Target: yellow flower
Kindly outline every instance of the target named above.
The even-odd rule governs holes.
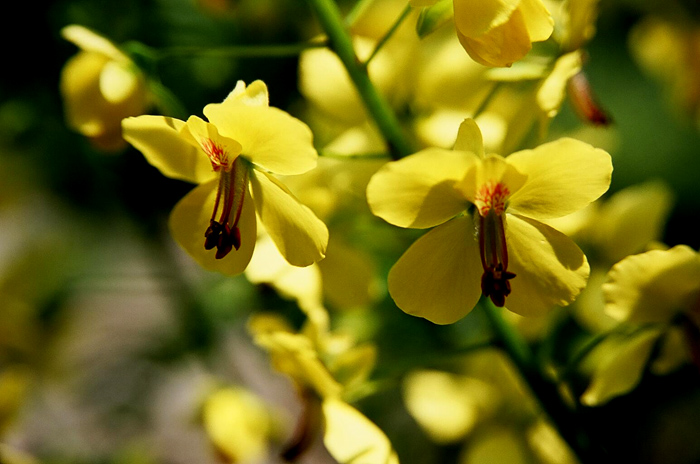
[[[606,312],[618,320],[636,324],[663,323],[670,323],[675,316],[683,312],[698,319],[698,306],[700,295],[700,254],[686,246],[680,245],[667,250],[653,250],[637,255],[629,256],[614,266],[609,274],[608,282],[602,287],[606,298]]]
[[[459,40],[466,51],[474,60],[484,65],[496,67],[509,66],[526,55],[532,47],[532,42],[548,40],[553,31],[554,22],[549,12],[541,0],[454,0],[454,19]]]
[[[590,258],[591,272],[587,286],[572,308],[572,312],[578,323],[592,332],[598,332],[612,329],[619,322],[605,313],[602,286],[606,281],[608,272],[615,263],[630,255],[647,251],[659,245],[665,223],[672,206],[672,193],[668,186],[659,181],[648,181],[641,184],[630,186],[615,193],[603,201],[594,202],[586,208],[568,216],[552,220],[547,223],[570,236],[583,248]]]
[[[200,184],[176,205],[170,217],[170,229],[177,242],[204,268],[234,275],[243,272],[251,258],[256,240],[256,213],[282,255],[290,264],[301,267],[310,265],[324,257],[328,236],[327,228],[308,208],[300,203],[283,184],[269,173],[288,175],[304,173],[316,166],[317,157],[309,128],[302,122],[279,109],[268,106],[267,88],[262,81],[255,81],[248,88],[241,80],[223,103],[207,105],[203,110],[209,122],[192,115],[186,122],[162,116],[140,116],[123,120],[124,138],[143,153],[149,162],[167,176]]]
[[[378,281],[373,261],[366,251],[353,245],[354,227],[349,227],[346,218],[372,217],[364,199],[367,182],[371,176],[385,161],[378,159],[339,159],[321,156],[317,166],[313,171],[286,179],[286,186],[325,223],[330,225],[331,233],[325,259],[315,264],[302,268],[292,266],[284,260],[263,227],[258,228],[258,241],[250,263],[245,272],[247,279],[254,283],[266,283],[274,287],[281,296],[295,300],[303,308],[330,304],[330,308],[337,309],[357,308],[368,304],[380,296]]]
[[[403,398],[408,412],[431,440],[440,445],[462,445],[459,463],[516,463],[527,462],[571,464],[578,462],[570,450],[549,421],[543,418],[543,414],[510,360],[500,350],[489,348],[470,354],[456,364],[457,373],[422,369],[411,372],[405,378],[403,384]]]
[[[249,327],[257,344],[268,351],[276,370],[288,376],[293,382],[299,393],[305,408],[298,432],[284,456],[290,461],[301,454],[319,432],[323,434],[323,441],[328,451],[340,463],[387,464],[398,464],[398,458],[385,434],[365,416],[345,400],[362,387],[375,363],[376,353],[375,347],[370,344],[355,345],[352,338],[329,331],[328,313],[322,307],[304,308],[309,319],[300,333],[294,332],[284,320],[275,315],[258,315],[250,319]]]
[[[273,412],[257,395],[241,387],[229,386],[218,389],[211,393],[206,399],[202,408],[202,418],[204,427],[212,443],[221,454],[229,458],[231,463],[251,463],[258,462],[267,457],[269,444],[275,433],[274,427]]]
[[[638,22],[631,31],[629,39],[632,56],[642,69],[662,84],[665,95],[675,107],[679,108],[685,116],[700,121],[700,28],[695,21],[671,21],[650,14]]]
[[[539,221],[570,214],[594,201],[608,189],[612,170],[610,154],[577,140],[565,138],[528,150],[519,151],[506,158],[494,154],[484,155],[479,129],[472,120],[465,120],[460,129],[454,151],[429,148],[401,160],[388,163],[371,179],[367,191],[368,202],[374,214],[397,226],[409,228],[434,228],[417,240],[389,271],[388,288],[397,305],[407,313],[423,317],[439,324],[452,323],[464,316],[475,306],[482,292],[497,305],[503,306],[509,294],[507,309],[522,315],[541,315],[554,305],[566,305],[572,302],[586,284],[589,266],[585,256],[570,238]]]
[[[61,73],[60,88],[63,97],[67,122],[71,128],[89,138],[96,147],[105,150],[116,150],[124,147],[125,143],[121,136],[121,119],[142,114],[148,109],[149,101],[145,77],[130,59],[113,44],[103,37],[82,26],[71,25],[62,29],[61,33],[65,39],[76,45],[82,50],[67,62]]]
[[[631,391],[639,382],[655,346],[659,346],[658,356],[650,365],[651,372],[664,375],[690,360],[700,363],[697,357],[700,343],[700,254],[688,246],[680,245],[667,250],[653,250],[626,258],[613,266],[603,287],[606,303],[605,310],[608,315],[623,323],[637,325],[639,329],[619,340],[614,338],[600,350],[607,349],[603,354],[603,359],[595,368],[590,385],[581,398],[583,403],[589,405],[600,405],[615,397]]]

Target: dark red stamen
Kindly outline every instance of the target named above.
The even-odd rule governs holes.
[[[204,246],[207,251],[216,247],[216,259],[222,259],[234,249],[238,250],[241,245],[241,236],[238,224],[241,214],[247,188],[247,169],[237,160],[230,171],[221,171],[218,188],[209,227],[205,231],[205,241]],[[220,208],[221,212],[218,219],[216,218]],[[220,201],[223,196],[223,202]]]
[[[481,280],[481,287],[483,295],[489,297],[496,306],[501,307],[505,305],[505,299],[511,292],[510,280],[516,276],[514,273],[507,271],[508,263],[508,255],[505,235],[504,216],[496,213],[493,209],[487,212],[486,216],[478,216],[478,233],[482,266],[484,270]]]

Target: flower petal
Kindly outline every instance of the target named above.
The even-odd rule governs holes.
[[[319,358],[319,354],[309,338],[300,334],[281,331],[273,331],[266,333],[259,333],[253,334],[255,343],[269,352],[275,370],[288,376],[299,386],[312,388],[320,397],[338,397],[342,391],[342,386],[333,378],[324,364]]]
[[[185,126],[185,122],[169,117],[145,115],[127,118],[122,121],[123,138],[144,154],[149,163],[158,169],[165,176],[194,183],[201,183],[211,179],[215,175],[207,156],[190,143],[180,134],[180,130]]]
[[[311,131],[306,124],[278,108],[262,106],[249,106],[242,104],[224,104],[209,104],[204,109],[204,113],[211,123],[215,125],[221,135],[237,141],[243,146],[242,156],[251,162],[265,169],[278,174],[288,175],[301,174],[315,167],[318,155],[313,145]]]
[[[256,170],[252,170],[250,181],[257,212],[261,220],[280,252],[291,265],[302,267],[307,266],[322,259],[325,255],[328,239],[328,231],[326,225],[307,207],[299,202],[295,196],[282,184],[278,180],[267,174]]]
[[[606,303],[606,313],[617,319],[637,324],[669,322],[678,312],[691,307],[700,294],[700,255],[688,246],[680,245],[667,250],[654,250],[625,258],[614,266],[609,273],[609,280],[603,287]]]
[[[373,423],[357,410],[348,404],[340,400],[332,398],[328,398],[323,401],[322,408],[325,421],[324,443],[328,451],[335,460],[341,463],[374,464],[399,464],[398,458],[385,434]]]
[[[425,318],[437,324],[450,324],[460,319],[470,312],[478,301],[481,294],[480,282],[482,271],[478,243],[474,234],[474,226],[471,216],[462,216],[454,219],[431,230],[417,240],[403,255],[390,270],[388,277],[388,289],[397,306],[406,313]]]
[[[471,37],[464,35],[458,28],[457,33],[459,41],[472,59],[486,66],[498,67],[511,66],[513,62],[521,59],[531,50],[532,45],[528,31],[521,12],[517,9],[507,22],[496,27],[479,36]]]
[[[521,0],[454,0],[454,19],[458,31],[469,37],[473,37],[481,35],[494,28],[507,22],[518,6]]]
[[[372,212],[388,222],[401,227],[414,228],[427,228],[443,223],[466,209],[469,203],[454,189],[454,184],[463,177],[468,167],[479,159],[476,155],[466,152],[457,152],[434,148],[429,148],[397,161],[386,163],[371,179],[367,188],[367,198]]]
[[[302,268],[290,265],[283,257],[268,234],[264,233],[259,235],[251,261],[245,271],[246,277],[250,282],[255,284],[266,283],[272,286],[282,297],[296,300],[301,308],[309,308],[322,305],[322,285],[320,269],[316,266],[309,266]],[[259,229],[264,228],[259,225]]]
[[[471,118],[467,118],[460,124],[457,137],[454,146],[454,150],[459,151],[466,151],[474,153],[480,157],[484,157],[484,150],[483,137],[480,129],[475,120]]]
[[[567,54],[558,58],[550,74],[545,78],[537,91],[537,102],[540,108],[548,118],[553,118],[557,114],[565,98],[567,85],[569,79],[579,72],[582,66],[582,52],[578,50]]]
[[[647,250],[650,243],[661,240],[664,226],[672,205],[672,192],[665,184],[655,181],[649,181],[642,184],[633,185],[616,193],[600,206],[596,220],[587,227],[591,230],[586,230],[598,248],[604,255],[610,263],[615,263],[630,255]]]
[[[217,450],[233,462],[254,462],[267,456],[268,441],[271,436],[273,425],[271,412],[263,400],[248,390],[238,387],[226,387],[216,391],[207,397],[202,407],[202,418],[204,429]]]
[[[522,173],[528,176],[528,180],[522,188],[511,196],[509,209],[525,216],[544,219],[559,217],[572,213],[584,207],[607,191],[611,181],[612,167],[611,157],[607,152],[580,141],[569,138],[562,138],[556,141],[541,145],[531,150],[519,151],[507,157],[507,161]]]
[[[73,43],[81,49],[85,51],[98,53],[110,59],[124,63],[129,63],[131,60],[122,52],[108,39],[83,26],[72,24],[61,29],[61,34],[64,39]]]
[[[455,185],[455,188],[481,211],[484,206],[488,208],[493,207],[491,198],[484,198],[484,188],[491,189],[498,185],[504,186],[505,195],[510,196],[519,190],[527,181],[527,176],[522,174],[502,157],[498,155],[488,155],[470,167],[462,180]],[[484,200],[490,201],[488,205],[485,205]]]
[[[591,383],[581,397],[582,404],[589,406],[600,406],[615,397],[627,393],[636,387],[640,380],[654,345],[661,334],[661,330],[647,330],[632,336],[631,340],[625,340],[621,346],[615,346],[606,353],[602,353],[604,357],[593,374]]]
[[[235,160],[242,150],[242,146],[237,141],[220,135],[215,125],[207,122],[196,116],[190,116],[186,123],[186,127],[182,132],[183,137],[187,137],[200,147],[204,153],[208,156],[211,163],[223,168],[228,171],[232,168]]]
[[[233,90],[229,94],[223,102],[228,103],[243,104],[249,106],[269,106],[269,98],[267,86],[263,81],[259,80],[254,81],[247,88],[244,81],[239,80]]]
[[[510,280],[512,291],[506,300],[506,307],[513,312],[525,316],[535,316],[545,314],[555,305],[565,306],[571,303],[586,286],[590,268],[585,255],[569,237],[546,225],[525,217],[507,214],[506,239],[509,257],[509,271],[515,273],[516,277]]]
[[[554,21],[542,0],[522,0],[517,8],[521,12],[529,34],[531,42],[535,42],[547,40],[551,35],[554,29]]]
[[[182,246],[195,261],[207,270],[216,271],[229,275],[236,275],[242,273],[250,261],[256,241],[256,231],[257,225],[253,203],[248,197],[244,200],[241,214],[238,224],[241,237],[241,247],[237,250],[233,249],[222,259],[215,259],[215,250],[205,250],[204,245],[204,234],[209,226],[217,191],[217,179],[198,186],[189,193],[178,202],[170,215],[169,226],[174,239]]]

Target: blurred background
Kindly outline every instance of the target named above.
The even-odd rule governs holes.
[[[320,31],[307,3],[297,0],[67,0],[41,3],[13,2],[14,12],[3,14],[4,65],[0,80],[0,453],[2,463],[200,463],[233,462],[233,458],[216,449],[202,424],[202,404],[220,385],[243,385],[270,403],[280,424],[279,436],[289,436],[301,407],[288,381],[270,370],[267,355],[253,344],[245,326],[249,314],[272,309],[299,324],[302,316],[294,304],[263,284],[252,284],[243,276],[229,278],[202,270],[170,239],[166,221],[173,206],[193,186],[163,176],[129,145],[107,150],[69,127],[59,82],[65,65],[80,50],[60,35],[62,27],[78,23],[133,51],[135,41],[157,50],[213,49],[227,46],[296,43],[311,39]],[[684,244],[699,249],[700,174],[700,8],[696,1],[601,0],[596,36],[588,43],[585,69],[598,100],[614,119],[610,129],[590,129],[591,140],[602,140],[613,156],[614,172],[610,194],[653,179],[665,183],[674,198],[659,240],[669,246]],[[637,390],[598,408],[585,408],[579,416],[616,458],[642,463],[700,463],[700,385],[697,369],[692,366],[662,377],[647,375]],[[270,90],[271,104],[306,120],[306,102],[299,90],[298,56],[233,58],[223,55],[189,52],[162,58],[148,76],[156,76],[166,103],[147,112],[167,111],[182,119],[200,112],[207,103],[222,101],[237,81],[264,80]],[[452,326],[440,327],[404,314],[394,306],[380,283],[380,298],[360,311],[338,315],[337,325],[352,328],[359,339],[372,341],[378,348],[377,374],[432,365],[424,360],[453,350],[466,339],[478,339],[483,323],[475,314]],[[404,405],[399,384],[361,399],[361,409],[385,431],[404,463],[493,462],[464,457],[461,444],[437,444],[421,429]],[[658,57],[662,74],[634,56],[634,28],[650,16],[668,19],[674,29],[691,28],[695,45],[679,59],[669,52]],[[397,243],[393,231],[382,230],[366,236],[381,276],[410,239]],[[581,124],[566,102],[550,128],[552,133],[564,133]],[[332,462],[319,445],[298,462]],[[259,461],[280,462],[273,451]],[[341,7],[348,12],[353,2],[343,0]]]

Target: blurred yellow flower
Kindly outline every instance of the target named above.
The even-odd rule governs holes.
[[[379,298],[379,281],[372,258],[365,250],[353,244],[353,228],[348,226],[348,218],[372,217],[363,198],[369,177],[386,161],[374,159],[339,159],[327,157],[319,157],[317,168],[302,175],[287,177],[285,183],[298,199],[312,210],[332,230],[324,260],[304,268],[293,266],[286,262],[263,227],[258,227],[258,241],[250,263],[246,270],[246,276],[252,283],[266,283],[274,287],[281,296],[296,300],[299,305],[305,308],[330,304],[330,309],[348,309],[362,307]]]
[[[398,464],[398,458],[385,434],[359,411],[350,405],[346,399],[362,388],[376,362],[376,348],[370,344],[355,344],[351,337],[330,332],[328,313],[321,307],[305,309],[307,321],[301,332],[295,332],[280,316],[263,314],[254,316],[249,320],[249,328],[257,344],[269,352],[274,368],[290,378],[304,402],[305,411],[300,423],[301,427],[288,452],[301,453],[317,433],[322,432],[324,445],[330,454],[340,463]]]
[[[146,78],[126,54],[121,51],[107,39],[82,26],[70,25],[61,30],[62,37],[80,47],[80,52],[66,63],[61,73],[60,88],[63,98],[67,122],[70,127],[90,139],[94,146],[105,151],[112,151],[120,149],[126,145],[121,135],[121,122],[123,118],[143,114],[150,104]]]
[[[610,269],[615,263],[630,255],[647,251],[659,246],[666,220],[670,212],[673,200],[672,192],[666,184],[660,181],[648,181],[640,184],[631,186],[616,192],[604,201],[598,201],[571,215],[547,221],[548,224],[572,237],[587,253],[591,267],[591,273],[587,287],[572,307],[574,316],[581,325],[594,333],[611,329],[620,322],[605,313],[605,304],[602,289]]]
[[[202,408],[202,417],[205,430],[219,453],[225,456],[232,463],[248,463],[261,462],[267,456],[269,443],[274,431],[272,412],[260,398],[244,388],[229,386],[214,391],[206,399]]]
[[[566,215],[584,207],[604,193],[610,184],[612,166],[609,154],[577,140],[565,138],[528,150],[519,151],[505,158],[496,154],[485,155],[479,129],[474,120],[465,120],[460,129],[454,151],[430,148],[398,161],[388,163],[373,176],[367,188],[368,202],[374,214],[397,226],[408,228],[434,228],[414,243],[391,269],[388,279],[389,291],[397,305],[406,312],[442,324],[453,323],[471,311],[482,293],[502,307],[509,296],[507,308],[521,315],[545,314],[552,306],[570,304],[586,285],[589,267],[585,256],[572,240],[539,220]]]
[[[639,382],[654,348],[658,344],[660,349],[657,357],[650,365],[652,372],[659,374],[668,373],[689,360],[700,365],[700,253],[683,244],[666,250],[653,250],[626,258],[613,266],[603,287],[606,303],[605,310],[608,315],[621,322],[640,327],[631,334],[615,339],[602,348],[607,351],[593,373],[591,383],[580,399],[588,405],[600,405],[615,397],[631,391]]]
[[[640,254],[627,257],[612,268],[608,281],[603,287],[606,298],[606,312],[618,320],[633,324],[670,323],[676,315],[683,313],[691,317],[696,324],[700,321],[699,305],[700,291],[700,254],[687,246],[680,245],[667,250],[653,250]]]
[[[306,206],[302,205],[272,173],[287,175],[303,173],[315,167],[317,158],[309,128],[302,122],[279,109],[268,106],[268,89],[262,81],[255,81],[248,88],[241,80],[223,103],[207,105],[203,110],[209,122],[192,115],[186,122],[162,116],[140,116],[123,120],[124,138],[143,153],[149,162],[167,176],[200,184],[176,205],[170,217],[170,229],[177,242],[204,268],[234,275],[243,272],[250,261],[257,238],[257,215],[282,255],[290,264],[301,267],[310,265],[324,257],[328,236],[327,228]]]
[[[700,121],[700,27],[695,23],[691,21],[684,22],[667,20],[660,17],[648,16],[637,23],[631,31],[629,39],[632,56],[643,69],[663,84],[672,103],[681,109],[690,118]]]
[[[432,441],[441,445],[453,445],[463,443],[459,463],[502,463],[529,462],[567,464],[577,462],[576,458],[549,421],[544,419],[536,402],[510,360],[499,350],[488,348],[469,354],[455,366],[457,372],[448,372],[436,370],[416,370],[406,376],[403,385],[403,397],[408,411]]]
[[[469,55],[476,61],[487,66],[500,67],[509,66],[526,55],[532,47],[532,43],[547,40],[553,32],[554,22],[542,0],[454,0],[454,18],[457,32],[460,42]]]

